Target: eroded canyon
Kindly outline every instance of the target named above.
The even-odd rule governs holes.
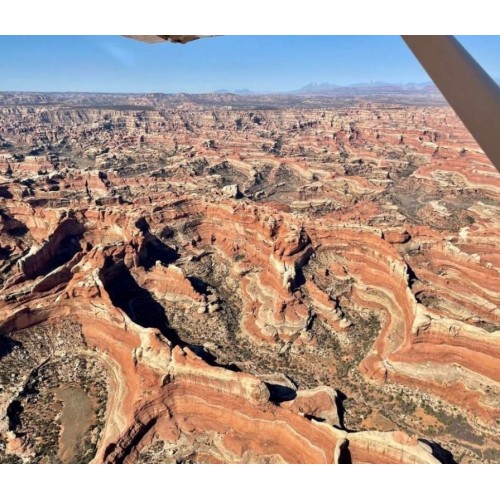
[[[241,96],[217,96],[217,102],[157,95],[105,96],[79,95],[54,96],[10,93],[0,97],[0,462],[191,463],[379,463],[500,462],[500,177],[451,109],[442,103],[414,104],[415,98],[375,100],[367,96],[350,103],[326,98],[312,106],[306,97],[297,105],[258,106]]]

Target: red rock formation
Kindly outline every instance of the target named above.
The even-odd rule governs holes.
[[[25,400],[23,386],[44,363],[80,355],[107,372],[107,402],[93,461],[109,463],[143,461],[354,463],[435,463],[435,450],[412,436],[437,437],[459,453],[470,453],[461,440],[480,440],[491,449],[500,414],[500,304],[498,207],[500,180],[448,108],[357,106],[340,109],[292,109],[246,113],[229,109],[210,109],[188,102],[172,108],[155,101],[156,111],[37,109],[32,113],[17,104],[12,115],[0,107],[0,133],[25,152],[53,143],[53,156],[19,156],[0,151],[0,272],[0,325],[4,341],[28,352],[21,362],[13,348],[6,349],[5,367],[18,363],[22,380],[6,370],[0,402],[0,449],[32,462],[40,452],[22,430],[27,418],[17,428],[11,417],[13,403]],[[82,344],[66,344],[58,320],[73,321],[81,330]],[[380,432],[363,423],[370,412],[383,416],[396,432]],[[347,415],[349,432],[344,428],[339,391],[345,390],[355,406]],[[47,328],[47,345],[34,347],[36,328]],[[468,430],[457,437],[459,418],[466,419]],[[284,373],[296,383],[282,385],[278,373]],[[61,144],[71,144],[71,156],[65,158]],[[438,421],[442,411],[457,422]],[[432,433],[424,418],[438,420]],[[425,414],[419,421],[414,415],[416,407]],[[35,358],[41,362],[32,366],[22,362]]]

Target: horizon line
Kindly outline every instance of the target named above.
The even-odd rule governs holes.
[[[87,90],[19,90],[14,89],[4,90],[0,89],[0,93],[24,93],[28,94],[32,93],[47,94],[69,94],[73,93],[86,94],[108,94],[137,95],[154,94],[169,95],[188,94],[192,95],[213,94],[229,94],[242,95],[259,94],[266,95],[296,93],[306,88],[315,84],[317,82],[311,82],[297,89],[281,90],[252,90],[247,88],[235,89],[231,90],[222,88],[208,91],[146,91],[109,91]],[[385,86],[424,85],[436,86],[431,80],[419,82],[385,82],[381,81],[367,82],[355,82],[348,84],[338,84],[326,82],[322,82],[318,85],[329,85],[337,89],[356,87],[363,87],[363,86],[376,88]],[[497,83],[500,79],[494,78]]]

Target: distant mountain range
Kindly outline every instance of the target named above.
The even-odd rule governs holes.
[[[380,81],[370,81],[368,82],[361,82],[344,85],[339,85],[328,83],[315,83],[309,84],[291,93],[308,94],[312,94],[343,93],[348,92],[350,88],[359,91],[365,89],[372,91],[379,89],[385,91],[430,91],[437,90],[432,81],[416,83],[392,83]]]
[[[377,88],[406,91],[417,90],[435,90],[435,86],[432,82],[410,83],[392,83],[380,81],[370,81],[368,82],[359,82],[346,85],[342,85],[326,82],[312,82],[296,90],[272,92],[264,91],[253,91],[246,88],[233,90],[221,89],[214,91],[215,94],[231,94],[240,95],[263,94],[318,94],[344,92],[349,89],[362,89],[364,88],[373,90]]]
[[[310,83],[304,86],[297,90],[291,92],[296,93],[300,92],[302,93],[306,93],[322,91],[335,89],[339,87],[339,85],[326,82],[321,83],[317,82],[313,82],[315,83]]]
[[[393,83],[382,81],[374,81],[360,82],[342,85],[326,82],[312,82],[296,90],[282,91],[253,91],[248,88],[232,90],[222,89],[212,92],[215,94],[252,95],[300,94],[304,95],[311,94],[344,94],[349,93],[349,88],[359,92],[364,90],[369,91],[379,89],[384,92],[397,92],[420,91],[422,92],[437,91],[437,88],[431,80],[424,82]],[[500,85],[500,78],[494,78],[495,82]]]

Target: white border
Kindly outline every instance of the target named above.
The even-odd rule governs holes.
[[[493,0],[436,0],[432,1],[410,0],[209,0],[4,0],[0,10],[0,34],[163,34],[167,33],[186,34],[361,34],[500,34],[498,7]]]
[[[0,467],[2,475],[2,492],[6,498],[17,497],[57,500],[105,498],[121,500],[130,499],[138,500],[167,499],[186,500],[194,498],[198,500],[243,500],[290,499],[313,500],[326,499],[339,500],[362,499],[377,500],[468,499],[497,496],[499,465],[464,465],[456,467],[435,465],[413,465],[387,466],[359,465],[354,467],[325,465],[184,465],[132,465],[123,467],[72,465],[67,466],[5,465]]]

